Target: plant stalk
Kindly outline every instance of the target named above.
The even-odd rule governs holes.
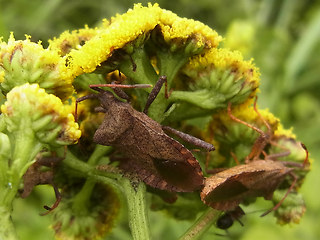
[[[221,213],[220,211],[210,208],[208,208],[198,220],[184,233],[185,234],[178,239],[181,240],[192,240],[201,239],[201,236],[211,227],[212,227],[220,215]]]

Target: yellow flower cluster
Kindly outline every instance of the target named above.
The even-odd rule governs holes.
[[[198,47],[213,48],[217,47],[220,41],[222,41],[222,37],[218,35],[216,31],[212,30],[209,26],[205,25],[201,22],[190,19],[177,17],[177,15],[170,11],[165,10],[161,10],[160,18],[159,23],[160,28],[166,42],[170,42],[173,40],[179,39],[181,41],[185,41],[191,38],[195,41]]]
[[[167,41],[179,39],[179,41],[185,42],[192,37],[198,46],[207,48],[216,47],[222,38],[213,30],[207,26],[199,22],[190,19],[180,18],[172,12],[161,9],[157,4],[153,5],[149,4],[148,7],[144,7],[140,4],[136,4],[133,9],[122,15],[118,15],[112,18],[109,24],[103,24],[103,26],[97,29],[95,35],[89,40],[80,49],[73,49],[64,57],[69,67],[68,71],[72,72],[73,76],[77,76],[83,73],[93,72],[101,63],[107,60],[114,50],[122,48],[136,39],[141,36],[147,35],[151,31],[159,25],[166,42]],[[50,46],[60,49],[59,44],[52,40]],[[61,42],[63,36],[55,41]]]
[[[16,87],[7,94],[7,100],[4,105],[1,106],[1,110],[5,117],[7,117],[8,130],[13,132],[15,127],[20,126],[17,122],[32,122],[32,127],[37,136],[46,136],[46,131],[57,131],[55,136],[58,136],[57,143],[74,143],[80,138],[81,134],[77,123],[75,123],[73,115],[70,112],[70,108],[62,104],[61,100],[57,97],[51,94],[47,94],[44,89],[40,88],[38,84],[31,84],[28,83],[24,85]],[[46,142],[45,138],[39,140]],[[10,122],[15,122],[15,124],[10,124]]]
[[[204,54],[200,56],[198,55],[192,58],[190,62],[185,66],[185,71],[191,71],[200,72],[203,70],[214,69],[226,71],[230,70],[229,71],[235,74],[235,79],[245,79],[245,84],[252,84],[251,89],[257,90],[259,85],[260,79],[260,74],[258,68],[257,69],[253,63],[253,60],[248,61],[244,61],[241,53],[237,51],[231,51],[227,49],[223,48],[212,48]],[[251,95],[254,96],[257,91],[253,91]]]
[[[61,69],[65,68],[64,62],[57,53],[48,49],[44,49],[40,43],[34,43],[30,41],[30,36],[27,36],[25,41],[16,41],[12,33],[7,43],[0,41],[0,85],[3,92],[6,93],[16,86],[26,83],[37,83],[49,93],[52,93],[64,100],[68,98],[73,93],[72,80],[70,74],[61,74],[66,72]]]
[[[85,28],[77,30],[72,31],[71,33],[68,31],[63,32],[59,37],[60,38],[54,38],[53,40],[49,40],[49,46],[48,48],[52,50],[57,51],[60,56],[64,56],[70,52],[72,48],[73,49],[79,50],[85,43],[86,42],[96,35],[98,29],[94,28],[89,28],[86,24]]]
[[[232,114],[238,118],[246,122],[251,124],[253,123],[256,127],[260,128],[264,128],[266,127],[262,120],[252,106],[250,106],[253,102],[253,98],[244,103],[236,106],[232,108]],[[295,139],[297,137],[293,134],[292,129],[284,129],[282,124],[280,123],[280,119],[276,117],[267,109],[258,109],[261,116],[270,126],[273,134],[275,138],[283,137],[287,138],[291,138]],[[226,110],[219,113],[219,119],[226,124],[232,124],[236,123],[231,119]]]

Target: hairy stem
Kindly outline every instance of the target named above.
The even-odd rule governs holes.
[[[129,179],[123,178],[122,183],[127,199],[129,219],[129,226],[131,230],[132,236],[134,240],[146,240],[150,239],[149,225],[148,218],[146,203],[146,188],[145,183],[139,182],[137,186],[133,186]]]
[[[36,155],[41,149],[41,144],[37,143],[34,134],[29,125],[25,122],[24,126],[21,126],[19,130],[12,134],[12,138],[11,143],[16,143],[10,145],[14,146],[13,153],[11,158],[12,162],[7,169],[6,178],[2,177],[1,180],[5,180],[7,182],[1,182],[2,188],[0,203],[1,219],[0,226],[0,239],[16,239],[16,235],[15,230],[13,226],[11,218],[12,208],[12,204],[14,200],[17,195],[20,184],[22,180],[22,177],[32,162]],[[6,159],[4,160],[8,161],[11,159]]]
[[[88,209],[87,205],[91,203],[90,202],[91,194],[94,188],[96,181],[93,181],[95,180],[89,178],[86,181],[80,192],[74,197],[72,209],[76,212],[82,212]],[[111,150],[111,147],[99,145],[97,145],[94,152],[93,152],[88,161],[89,166],[93,166],[97,164],[101,157]],[[85,212],[84,215],[86,215]]]
[[[16,234],[15,229],[12,222],[11,217],[11,209],[8,209],[2,206],[0,206],[0,216],[1,214],[0,221],[0,239],[7,240],[14,240],[18,239],[17,235]]]
[[[88,178],[87,182],[84,187],[84,192],[92,188],[92,181],[90,182],[89,180],[97,181],[106,184],[116,190],[116,192],[121,193],[126,197],[127,202],[129,210],[129,223],[133,238],[133,239],[146,240],[150,239],[146,201],[145,197],[146,189],[145,184],[141,182],[137,182],[137,186],[133,186],[130,180],[124,177],[119,173],[110,172],[99,170],[77,159],[72,153],[68,152],[66,158],[63,163],[72,169],[77,171],[83,175]],[[81,203],[82,201],[82,193],[79,197]]]
[[[216,221],[220,215],[220,212],[211,208],[208,208],[198,220],[186,231],[184,235],[179,238],[181,240],[190,240],[201,239],[201,237]]]

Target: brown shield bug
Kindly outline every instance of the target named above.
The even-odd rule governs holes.
[[[261,116],[256,107],[256,101],[254,102],[254,108],[260,118],[261,118],[268,129],[267,133],[233,116],[231,112],[231,103],[228,107],[228,111],[230,118],[253,129],[259,133],[260,135],[254,144],[250,153],[246,159],[246,164],[239,165],[222,171],[206,179],[204,188],[201,193],[201,198],[204,203],[218,210],[229,211],[237,207],[245,198],[262,196],[266,199],[271,199],[274,191],[276,190],[283,181],[287,175],[291,176],[293,180],[285,195],[273,208],[261,215],[264,216],[270,212],[278,208],[290,192],[294,187],[298,179],[294,172],[294,168],[288,167],[289,166],[297,167],[303,169],[309,164],[308,157],[308,152],[304,144],[300,144],[306,153],[306,157],[303,163],[278,161],[275,159],[291,154],[288,151],[281,153],[267,155],[265,152],[265,147],[269,144],[274,144],[272,140],[273,138],[271,129],[268,123]],[[264,160],[260,159],[261,152],[266,156]]]
[[[202,200],[208,205],[216,209],[226,211],[231,210],[238,206],[242,202],[244,198],[262,196],[269,200],[272,194],[288,173],[293,170],[284,166],[283,163],[270,160],[257,160],[246,164],[236,166],[220,172],[206,179],[205,187],[202,189],[201,196]]]
[[[125,94],[118,88],[137,88],[141,85],[116,85],[112,84],[94,85],[90,85],[91,88],[99,93],[85,96],[77,99],[77,103],[90,98],[95,98],[99,99],[101,105],[96,111],[104,112],[105,116],[102,123],[95,133],[93,139],[95,143],[108,146],[113,146],[118,153],[122,154],[123,163],[125,170],[135,172],[141,180],[152,187],[173,192],[190,192],[201,189],[204,183],[204,179],[201,168],[198,162],[190,151],[180,143],[167,135],[164,130],[174,134],[186,141],[210,151],[214,150],[214,146],[190,135],[178,131],[169,127],[165,127],[147,116],[148,109],[150,105],[156,97],[164,83],[166,83],[166,76],[161,76],[149,95],[146,105],[143,112],[139,112],[132,107],[129,102],[120,101],[112,92],[98,88],[107,86],[112,88],[117,87],[115,93],[121,98],[126,99]]]

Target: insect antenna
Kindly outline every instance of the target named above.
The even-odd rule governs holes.
[[[153,86],[150,84],[134,84],[130,85],[118,84],[113,83],[109,84],[95,84],[89,85],[89,87],[95,90],[100,91],[96,89],[99,88],[101,91],[100,87],[104,87],[117,88],[149,88]]]
[[[115,90],[118,88],[148,88],[153,86],[150,84],[139,84],[127,85],[112,83],[110,84],[95,84],[89,85],[90,88],[101,93],[102,92],[106,91],[100,88],[103,87],[109,87],[114,89]],[[78,107],[78,103],[87,99],[89,99],[98,98],[97,94],[90,94],[76,99],[75,110],[75,119],[76,123],[78,119],[77,111]],[[125,99],[128,100],[128,98],[124,92],[123,92],[124,94],[119,93],[119,91],[117,91],[116,94],[120,97]]]
[[[306,146],[304,145],[306,144],[301,143],[302,148],[304,149],[306,153],[306,157],[303,163],[303,167],[304,167],[310,164],[309,159],[309,153]]]

